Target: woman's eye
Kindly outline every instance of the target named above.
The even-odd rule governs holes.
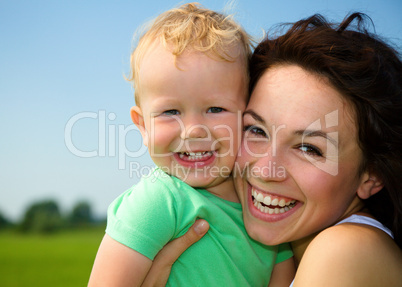
[[[223,111],[224,111],[224,109],[219,107],[212,107],[208,109],[208,112],[211,113],[219,113]]]
[[[243,130],[244,130],[245,133],[250,133],[256,136],[261,136],[266,137],[266,134],[264,130],[256,126],[251,125],[249,126],[244,126]]]
[[[179,115],[179,111],[177,110],[171,109],[173,110],[168,110],[163,112],[162,115],[171,116],[175,115]]]
[[[322,157],[323,155],[323,154],[320,149],[312,145],[308,144],[303,144],[298,147],[302,152],[311,156],[317,156]]]

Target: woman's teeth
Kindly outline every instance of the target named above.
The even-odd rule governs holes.
[[[261,211],[261,212],[269,214],[276,214],[283,213],[290,210],[291,209],[295,206],[296,200],[285,200],[284,198],[280,199],[276,197],[273,198],[273,197],[269,195],[265,195],[253,189],[252,190],[252,199],[255,207]]]
[[[178,154],[181,159],[192,160],[202,160],[208,158],[212,156],[212,151],[205,151],[203,152],[181,152]]]

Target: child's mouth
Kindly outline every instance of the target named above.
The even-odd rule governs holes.
[[[180,159],[187,161],[204,161],[212,157],[213,153],[212,151],[204,151],[202,152],[179,152],[178,155]]]
[[[212,165],[215,161],[216,157],[217,157],[215,152],[213,151],[198,151],[194,152],[178,152],[174,154],[174,156],[177,162],[178,163],[183,166],[191,168],[204,168],[204,167]]]

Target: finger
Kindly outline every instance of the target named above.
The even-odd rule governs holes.
[[[170,242],[158,253],[157,257],[162,257],[163,261],[171,265],[175,262],[180,255],[193,244],[202,238],[208,230],[209,226],[208,222],[202,219],[198,219],[186,233],[182,236]],[[155,259],[154,261],[153,265],[155,263]]]

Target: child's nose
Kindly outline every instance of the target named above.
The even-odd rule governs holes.
[[[181,138],[183,139],[187,139],[204,138],[208,137],[209,133],[209,129],[204,125],[200,124],[189,124],[184,127],[181,132]]]

